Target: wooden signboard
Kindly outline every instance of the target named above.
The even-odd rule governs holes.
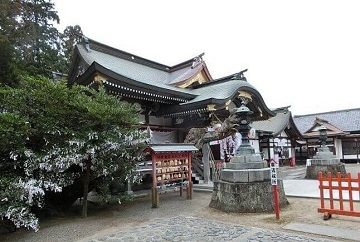
[[[182,196],[184,186],[186,189],[186,194],[187,199],[192,199],[192,172],[191,168],[192,158],[192,152],[197,150],[197,148],[190,144],[160,144],[156,145],[150,145],[147,150],[150,151],[152,158],[152,207],[154,208],[158,207],[159,201],[159,190],[160,190],[170,184],[174,185],[179,188],[180,196]]]

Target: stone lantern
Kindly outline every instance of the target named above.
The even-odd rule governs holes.
[[[272,193],[270,179],[270,171],[267,162],[262,160],[261,155],[254,150],[250,144],[248,134],[250,130],[251,116],[254,113],[243,103],[239,108],[235,108],[232,113],[234,114],[235,118],[234,128],[242,134],[242,143],[236,152],[235,156],[231,158],[230,162],[225,164],[224,168],[221,172],[219,181],[214,182],[214,188],[212,198],[209,206],[227,212],[269,212],[273,211],[272,199]],[[288,203],[285,196],[281,181],[279,181],[280,187],[280,203],[282,207]]]
[[[321,143],[322,148],[323,147],[326,147],[327,135],[327,130],[325,126],[321,125],[318,130],[319,130],[319,139]]]
[[[240,146],[236,152],[237,155],[242,154],[254,154],[255,152],[253,148],[251,147],[248,136],[250,129],[251,129],[250,124],[251,120],[250,115],[254,114],[253,113],[245,104],[242,104],[239,108],[235,108],[234,113],[239,121],[238,125],[236,126],[236,130],[240,133],[242,138],[242,142]]]
[[[318,149],[317,153],[309,160],[309,165],[307,166],[305,178],[308,179],[318,179],[318,173],[321,172],[325,175],[330,173],[335,177],[339,171],[342,174],[346,174],[345,165],[341,162],[339,158],[331,152],[327,146],[327,131],[326,126],[322,125],[318,128],[319,134],[319,140],[321,145]]]

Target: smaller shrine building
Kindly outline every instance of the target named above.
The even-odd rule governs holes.
[[[326,128],[328,137],[327,141],[327,145],[332,152],[344,162],[359,162],[360,150],[360,108],[350,109],[320,113],[294,116],[294,121],[305,139],[305,142],[300,142],[297,149],[297,153],[301,154],[304,157],[311,158],[315,153],[320,144],[319,143],[319,127],[321,126]]]

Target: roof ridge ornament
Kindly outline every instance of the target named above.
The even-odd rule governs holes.
[[[205,53],[201,53],[201,54],[193,58],[193,60],[191,68],[193,69],[199,65],[203,63],[203,61],[202,57],[203,57]]]
[[[245,69],[237,73],[235,73],[231,79],[234,80],[238,80],[247,81],[246,77],[244,75],[245,72],[249,70],[247,69]]]

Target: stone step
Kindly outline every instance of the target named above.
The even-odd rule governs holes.
[[[211,192],[213,191],[213,187],[212,184],[207,184],[201,183],[203,184],[195,184],[193,185],[193,189],[194,191],[205,192]]]
[[[204,184],[204,180],[201,179],[199,180],[198,181],[199,184]]]
[[[211,189],[203,188],[195,187],[197,188],[193,187],[193,191],[200,192],[211,193],[214,191]]]
[[[207,184],[203,183],[205,182],[203,180],[202,183],[198,184],[194,184],[193,187],[194,191],[207,192],[212,192],[213,190],[213,184],[214,183],[210,182]]]

